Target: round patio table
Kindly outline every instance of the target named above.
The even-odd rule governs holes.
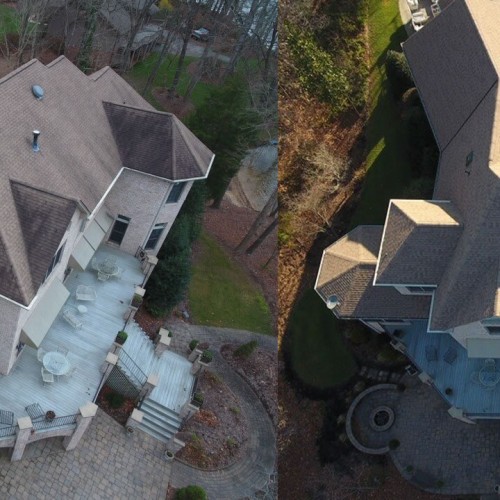
[[[67,358],[62,353],[53,351],[46,353],[43,358],[43,365],[46,370],[55,375],[58,376],[66,374],[70,368],[70,364]]]
[[[489,387],[493,387],[498,384],[499,381],[500,383],[500,372],[487,370],[482,369],[479,373],[479,380],[484,386]]]

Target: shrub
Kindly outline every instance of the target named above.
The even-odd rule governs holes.
[[[412,77],[408,63],[404,54],[400,52],[389,50],[386,55],[385,66],[387,76],[395,99],[399,100],[405,92],[412,87],[414,87],[414,83]]]
[[[175,500],[207,500],[207,495],[204,489],[199,486],[195,485],[190,485],[180,489],[176,491],[175,496]]]
[[[397,439],[393,439],[389,441],[388,445],[390,450],[394,450],[398,448],[400,445],[400,441]]]
[[[353,344],[357,345],[361,345],[367,343],[371,337],[371,333],[362,325],[356,322],[357,323],[350,323],[348,324],[344,333],[344,336],[350,340]]]
[[[124,401],[124,396],[115,392],[110,392],[106,394],[105,398],[109,404],[111,408],[115,409],[119,408],[123,405]]]
[[[415,107],[421,107],[421,103],[419,95],[417,90],[415,87],[411,87],[403,93],[401,97],[401,101],[403,108],[403,113],[407,112],[410,108]]]
[[[203,403],[204,399],[203,394],[199,393],[201,392],[196,392],[193,397],[193,400],[192,400],[194,404],[200,407]]]
[[[409,465],[405,467],[406,471],[406,472],[411,473],[414,469],[415,468],[411,465]]]
[[[245,358],[245,359],[249,357],[253,352],[257,346],[258,345],[257,341],[253,340],[249,342],[244,344],[239,347],[234,351],[234,355],[238,357]]]
[[[190,341],[189,345],[189,349],[192,351],[196,348],[199,343],[199,340],[195,339],[194,339]]]
[[[201,361],[205,363],[209,363],[213,360],[213,356],[212,352],[208,350],[204,350],[201,356]]]
[[[123,343],[127,340],[128,336],[127,332],[123,331],[119,331],[116,336],[115,341],[120,344],[123,345]]]
[[[445,390],[445,394],[449,396],[453,394],[453,392],[452,388],[448,387]]]
[[[377,356],[377,361],[382,362],[397,362],[400,358],[400,353],[395,350],[390,346],[386,344],[387,345],[384,345],[380,351]]]

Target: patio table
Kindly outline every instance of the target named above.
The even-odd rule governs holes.
[[[46,370],[53,374],[57,376],[64,375],[68,372],[70,368],[70,364],[68,360],[64,354],[54,351],[52,351],[45,354],[43,358],[43,365]]]
[[[500,372],[489,370],[481,369],[479,373],[479,380],[484,386],[489,387],[493,387],[498,384],[499,381],[500,383]]]
[[[98,271],[111,277],[116,276],[119,272],[119,267],[115,264],[109,264],[109,263],[105,261],[98,264]]]

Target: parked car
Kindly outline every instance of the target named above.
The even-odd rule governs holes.
[[[193,30],[190,37],[198,41],[208,41],[209,37],[209,30],[205,28],[198,28],[200,29]]]

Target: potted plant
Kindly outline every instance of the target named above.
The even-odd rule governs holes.
[[[174,453],[172,451],[168,450],[166,450],[164,454],[164,456],[165,460],[169,461],[173,461],[174,459]]]
[[[122,345],[123,345],[128,337],[128,334],[124,331],[119,331],[116,336],[115,341],[117,344]]]
[[[51,410],[50,410],[46,412],[45,419],[46,421],[50,422],[54,420],[56,415],[55,416],[55,412]]]
[[[213,356],[212,352],[208,350],[204,350],[201,356],[201,362],[205,363],[209,363],[213,360]]]
[[[400,445],[400,441],[397,439],[391,439],[388,444],[390,450],[394,450],[398,448]]]
[[[136,293],[135,293],[133,297],[131,305],[134,307],[138,308],[142,303],[143,301],[143,297],[140,295]]]
[[[190,341],[189,346],[190,351],[194,351],[194,350],[197,346],[199,344],[199,340],[194,339]]]
[[[195,406],[201,407],[204,399],[202,394],[200,392],[196,392],[193,397],[192,402]]]
[[[445,390],[445,394],[449,396],[450,396],[454,393],[453,392],[452,388],[448,387]]]

